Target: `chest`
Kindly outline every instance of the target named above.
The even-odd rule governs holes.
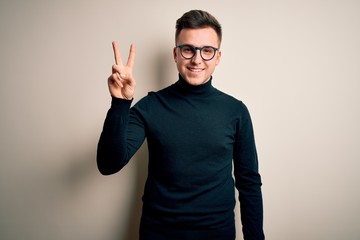
[[[215,152],[228,152],[232,150],[232,145],[235,140],[236,128],[236,123],[237,119],[236,114],[232,113],[228,109],[217,102],[193,102],[189,101],[175,102],[170,101],[165,104],[159,104],[155,107],[151,109],[151,113],[148,114],[147,137],[152,141],[154,145],[171,150],[179,150],[191,152],[195,149],[200,151]]]

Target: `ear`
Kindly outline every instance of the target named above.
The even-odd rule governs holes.
[[[175,63],[177,63],[177,53],[176,49],[178,48],[174,47],[173,50],[173,55]]]
[[[216,58],[216,60],[215,64],[218,65],[220,63],[221,55],[221,51],[218,51]]]

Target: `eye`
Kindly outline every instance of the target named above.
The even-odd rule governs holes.
[[[214,53],[214,49],[210,47],[204,47],[202,50],[204,54],[211,55]]]
[[[194,52],[193,47],[189,46],[190,45],[186,45],[182,47],[182,51],[185,53],[193,53]]]

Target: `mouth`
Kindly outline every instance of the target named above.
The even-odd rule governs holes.
[[[205,69],[203,68],[194,68],[188,67],[188,70],[192,72],[201,72]]]

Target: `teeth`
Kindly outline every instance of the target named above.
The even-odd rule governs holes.
[[[196,72],[201,72],[202,70],[203,69],[198,69],[190,68],[191,71]]]

